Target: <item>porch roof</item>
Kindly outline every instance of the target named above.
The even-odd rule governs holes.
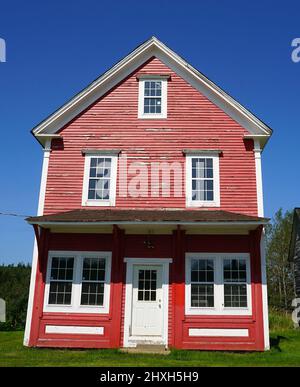
[[[41,216],[29,217],[25,220],[31,224],[43,225],[60,224],[106,224],[134,224],[143,223],[166,224],[233,224],[237,225],[240,224],[257,225],[266,224],[269,219],[265,218],[219,210],[186,210],[180,209],[176,210],[162,209],[153,210],[137,209],[79,209],[71,211],[57,213]]]

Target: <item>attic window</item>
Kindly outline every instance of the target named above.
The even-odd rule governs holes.
[[[167,79],[162,79],[156,78],[150,79],[139,79],[139,100],[138,117],[141,118],[167,118]]]

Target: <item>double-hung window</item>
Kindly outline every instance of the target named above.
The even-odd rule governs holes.
[[[247,315],[251,314],[251,290],[250,267],[250,259],[249,254],[231,254],[189,253],[186,256],[186,314],[196,315],[217,314],[233,315],[236,314]]]
[[[188,207],[203,206],[205,207],[220,206],[219,167],[219,157],[218,153],[214,153],[210,154],[206,153],[200,154],[186,154],[186,203]]]
[[[117,164],[117,155],[100,154],[85,154],[85,166],[83,187],[82,206],[115,206],[116,188]]]
[[[108,313],[109,303],[111,260],[111,252],[83,252],[51,251],[49,253],[44,304],[44,310],[50,312],[99,313]]]
[[[139,95],[138,118],[167,118],[167,79],[163,78],[155,78],[151,79],[148,78],[144,79],[139,79]]]

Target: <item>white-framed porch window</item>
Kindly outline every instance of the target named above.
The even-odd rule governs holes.
[[[110,280],[111,276],[111,252],[87,252],[65,251],[50,251],[48,257],[44,302],[44,312],[51,312],[82,313],[109,313],[109,308]]]
[[[149,78],[144,79],[139,79],[139,88],[138,111],[138,118],[151,119],[156,119],[167,118],[167,79],[163,78]]]
[[[85,161],[83,185],[82,206],[115,206],[116,194],[117,165],[118,159],[117,155],[112,155],[106,154],[97,153],[93,154],[85,154]]]
[[[250,255],[246,253],[186,253],[186,278],[185,301],[185,311],[187,315],[250,315],[252,312],[251,287]]]
[[[186,203],[187,207],[220,207],[220,189],[219,166],[219,154],[214,153],[210,154],[198,152],[199,154],[186,155]]]

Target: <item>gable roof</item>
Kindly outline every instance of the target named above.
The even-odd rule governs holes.
[[[60,129],[107,92],[150,58],[155,57],[159,59],[219,107],[242,126],[249,132],[248,138],[252,138],[258,140],[263,148],[272,133],[272,129],[260,120],[219,87],[155,37],[153,37],[142,44],[98,78],[77,94],[65,104],[31,130],[32,134],[44,145],[46,140],[57,135]]]

